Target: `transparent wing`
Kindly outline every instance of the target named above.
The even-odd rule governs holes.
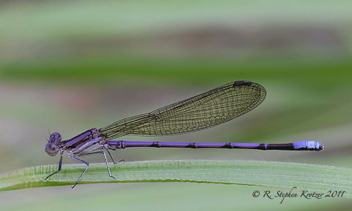
[[[123,119],[100,129],[101,133],[107,135],[107,139],[111,139],[130,134],[141,135],[168,135],[185,133],[205,129],[231,120],[252,110],[260,104],[265,99],[266,91],[264,87],[257,83],[246,81],[236,81],[216,88],[204,93],[172,104],[158,109],[151,112]]]

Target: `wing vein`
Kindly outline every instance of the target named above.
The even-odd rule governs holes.
[[[235,81],[187,99],[163,107],[150,112],[120,120],[100,129],[101,132],[111,139],[130,134],[139,135],[168,135],[186,133],[204,129],[227,122],[252,110],[260,104],[265,99],[266,91],[264,87],[257,83],[246,81]]]

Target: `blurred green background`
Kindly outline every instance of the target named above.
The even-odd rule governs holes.
[[[235,80],[248,80],[263,84],[269,94],[263,104],[253,111],[229,123],[203,131],[184,135],[164,137],[148,137],[126,136],[124,140],[149,140],[162,141],[282,143],[306,140],[315,140],[323,143],[326,149],[321,152],[294,152],[205,149],[201,150],[179,149],[129,149],[113,152],[115,160],[124,159],[130,161],[184,159],[258,160],[309,163],[347,167],[351,169],[352,105],[352,1],[275,1],[217,1],[213,0],[193,1],[43,1],[0,1],[0,173],[36,165],[57,164],[60,157],[49,157],[43,150],[50,132],[60,132],[65,140],[93,127],[102,127],[122,118],[146,112],[195,95]],[[73,190],[68,186],[0,192],[0,210],[223,210],[274,210],[284,207],[288,210],[308,209],[313,210],[344,210],[352,204],[349,199],[333,198],[314,199],[290,198],[279,204],[280,199],[252,198],[252,192],[256,190],[276,192],[281,189],[249,186],[184,183],[137,183],[133,184],[113,184],[79,185]],[[102,156],[90,156],[88,162],[103,162]],[[64,163],[75,163],[65,156]]]

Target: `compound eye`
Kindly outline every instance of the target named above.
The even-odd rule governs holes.
[[[58,152],[60,150],[60,146],[61,136],[59,133],[55,132],[51,134],[47,144],[46,143],[45,151],[51,156],[55,156]]]
[[[59,133],[55,132],[51,134],[49,140],[50,143],[54,143],[55,142],[57,144],[62,140],[61,135]]]
[[[54,156],[58,153],[59,149],[59,145],[58,145],[54,143],[48,143],[46,146],[45,150],[50,156]]]

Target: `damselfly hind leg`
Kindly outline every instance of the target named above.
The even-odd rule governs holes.
[[[108,171],[109,176],[114,179],[116,180],[116,178],[115,177],[111,175],[111,173],[107,159],[105,153],[102,151],[98,151],[96,152],[89,153],[83,154],[78,155],[81,156],[79,157],[84,156],[96,154],[103,154],[103,156],[104,156]],[[83,172],[79,178],[76,182],[72,187],[73,188],[77,185],[83,176],[86,172],[89,167],[89,163],[83,160],[77,158],[73,156],[68,155],[69,157],[73,159],[81,162],[87,165],[86,169]]]
[[[111,154],[107,148],[106,152],[107,151],[110,157],[114,164],[119,164],[117,163],[124,162],[125,164],[125,160],[123,159],[122,159],[117,162],[115,162]]]

